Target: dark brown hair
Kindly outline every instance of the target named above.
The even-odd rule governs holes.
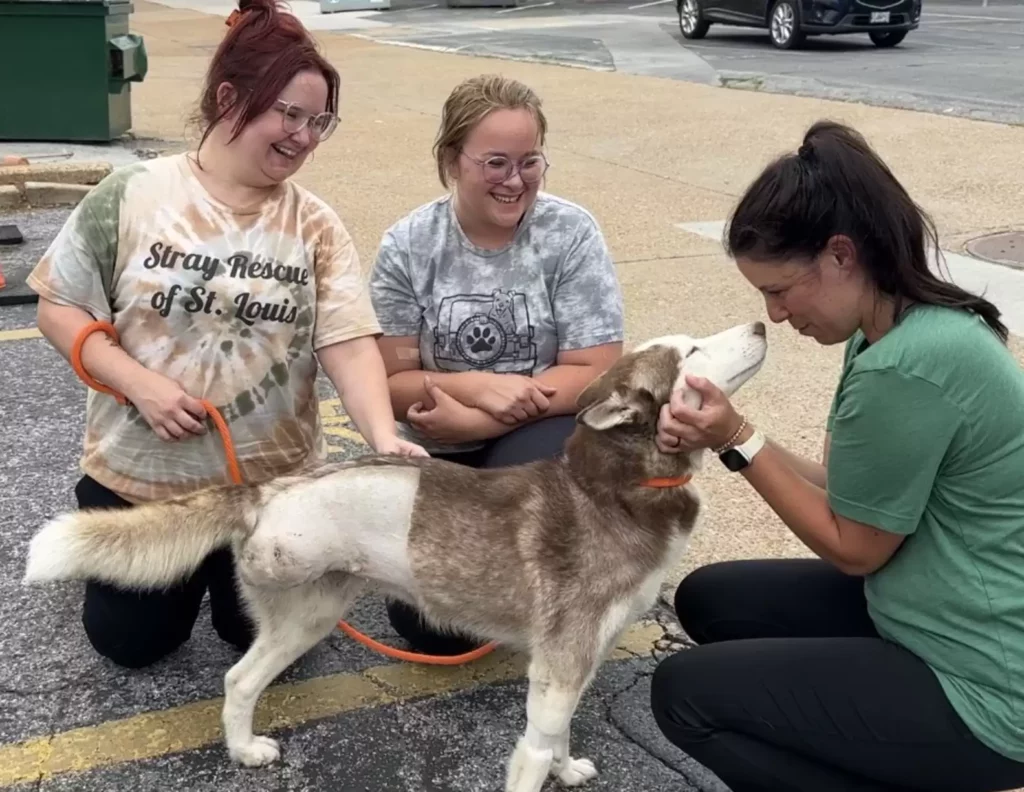
[[[798,257],[813,258],[822,252],[833,235],[846,235],[852,242],[877,291],[894,299],[897,322],[910,302],[971,311],[982,318],[1005,344],[1008,333],[994,304],[936,276],[929,268],[927,244],[941,258],[936,227],[927,213],[915,203],[893,173],[857,131],[840,123],[824,120],[810,126],[797,153],[784,155],[771,163],[749,187],[737,205],[728,224],[724,244],[729,255],[767,262]]]
[[[234,110],[236,103],[241,105],[241,110],[235,123],[231,140],[235,139],[248,124],[271,107],[280,93],[296,74],[308,70],[320,72],[328,83],[327,111],[337,113],[340,78],[338,72],[320,53],[316,43],[296,16],[279,9],[276,0],[240,0],[238,9],[228,20],[229,29],[210,62],[196,119],[205,125],[200,147],[214,126]],[[224,81],[233,86],[236,94],[235,102],[224,108],[218,107],[217,90]]]

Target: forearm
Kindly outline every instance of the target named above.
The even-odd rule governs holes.
[[[130,397],[133,386],[142,377],[151,372],[131,357],[105,333],[97,332],[90,335],[82,345],[81,360],[83,368],[95,379],[116,391]],[[41,333],[65,359],[70,360],[72,348],[78,336],[85,327],[95,321],[94,317],[83,310],[73,306],[65,306],[40,298],[37,310],[37,324]]]
[[[775,451],[796,473],[819,489],[824,490],[827,482],[826,469],[824,465],[791,452],[775,442],[769,439],[766,444],[771,446]]]
[[[382,438],[393,436],[396,432],[385,367],[376,343],[372,337],[367,336],[323,347],[316,352],[319,362],[338,393],[343,406],[360,433],[372,447],[377,448]]]
[[[395,415],[404,420],[410,406],[418,402],[426,403],[430,401],[424,386],[424,379],[428,376],[446,392],[465,406],[473,406],[473,394],[476,388],[474,382],[477,372],[430,372],[419,369],[397,371],[387,379],[390,402]]]
[[[814,553],[845,571],[850,571],[856,564],[849,547],[845,546],[839,524],[829,505],[826,491],[797,472],[786,457],[772,444],[766,444],[742,474],[769,506],[796,536]]]

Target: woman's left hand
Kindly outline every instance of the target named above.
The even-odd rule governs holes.
[[[375,451],[379,454],[385,454],[414,457],[429,457],[429,453],[425,449],[418,445],[394,435],[390,435],[378,442]]]
[[[686,380],[688,385],[702,397],[702,404],[698,410],[684,404],[681,389],[672,393],[668,404],[662,406],[657,427],[656,444],[663,453],[678,453],[718,447],[729,441],[741,426],[743,420],[735,410],[726,395],[706,378],[688,375]]]

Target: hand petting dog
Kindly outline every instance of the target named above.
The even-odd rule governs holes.
[[[701,406],[695,409],[684,403],[682,388],[673,391],[669,402],[661,407],[657,426],[656,444],[663,453],[684,453],[721,446],[729,441],[739,429],[743,420],[733,407],[728,397],[710,381],[702,377],[686,375],[686,384],[701,396]]]
[[[380,441],[375,449],[376,453],[387,455],[394,455],[414,457],[430,457],[429,453],[421,446],[396,436],[389,436]]]

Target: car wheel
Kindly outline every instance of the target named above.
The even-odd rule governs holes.
[[[699,0],[682,0],[678,7],[679,13],[679,25],[683,37],[691,40],[703,38],[711,25],[703,18]]]
[[[793,0],[779,0],[773,5],[769,20],[770,37],[774,46],[780,49],[793,49],[799,47],[804,39],[804,35],[800,28],[800,21],[798,7]]]
[[[903,41],[908,31],[876,31],[868,33],[871,40],[878,48],[889,48],[894,47]]]

